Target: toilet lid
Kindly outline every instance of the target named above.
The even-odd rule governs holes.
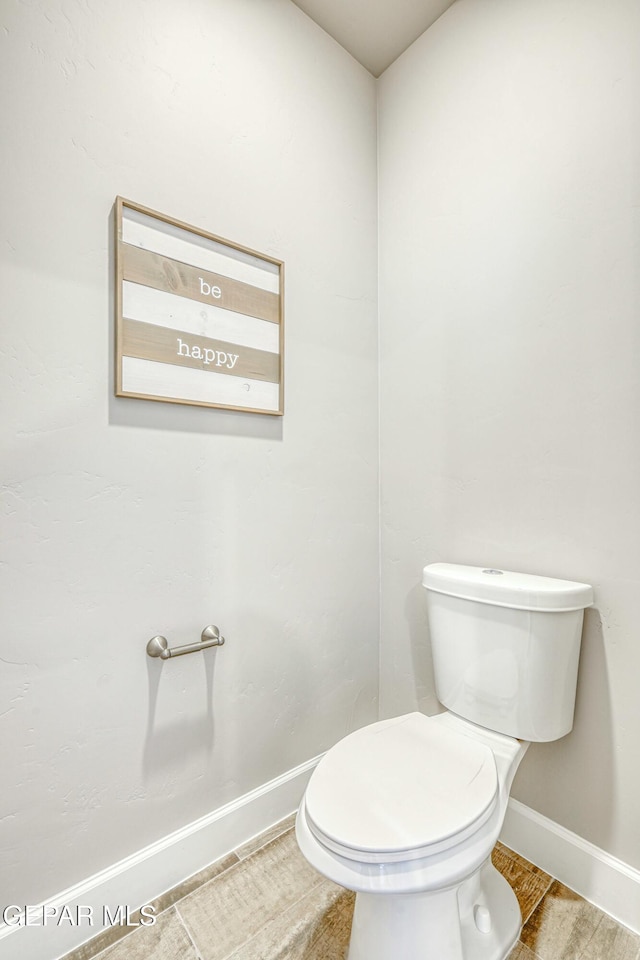
[[[384,862],[413,859],[450,847],[478,829],[489,817],[495,806],[498,784],[494,756],[487,745],[449,729],[420,713],[412,714],[372,724],[348,736],[328,751],[313,773],[305,794],[305,812],[310,829],[323,844],[343,856],[361,861]]]

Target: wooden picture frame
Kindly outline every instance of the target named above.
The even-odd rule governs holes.
[[[284,263],[118,196],[116,200],[116,309],[115,396],[282,416],[284,411],[283,355],[284,351]]]

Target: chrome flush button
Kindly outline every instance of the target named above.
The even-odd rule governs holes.
[[[503,571],[496,569],[484,569],[481,573],[492,575],[503,575]]]

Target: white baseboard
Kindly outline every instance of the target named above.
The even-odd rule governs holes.
[[[575,834],[516,800],[510,799],[500,839],[503,843],[535,864],[636,933],[640,933],[640,872]]]
[[[67,905],[74,917],[78,906],[89,908],[93,914],[94,926],[64,924],[59,925],[9,926],[0,924],[0,960],[56,960],[101,932],[103,907],[106,903],[113,911],[121,904],[136,910],[295,811],[311,774],[320,758],[316,757],[74,886],[39,904],[35,916],[41,918],[43,908],[60,911]],[[636,933],[640,933],[640,872],[516,800],[510,799],[501,837],[502,841]]]
[[[113,914],[119,905],[129,906],[133,912],[262,832],[297,809],[310,776],[320,757],[316,757],[141,850],[136,853],[38,905],[32,916],[35,925],[12,926],[0,923],[0,960],[56,960],[103,931],[103,908],[107,904]],[[55,919],[42,926],[43,908],[60,913],[64,906],[68,907],[74,921],[77,916],[77,907],[82,905],[84,918],[92,914],[93,924],[64,922],[56,926]]]

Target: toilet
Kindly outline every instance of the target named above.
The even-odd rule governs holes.
[[[416,712],[371,724],[347,736],[326,752],[311,777],[296,818],[296,837],[302,854],[320,874],[357,893],[348,960],[504,960],[518,939],[522,920],[513,889],[491,864],[491,854],[503,824],[512,781],[530,742],[558,740],[572,729],[584,609],[593,603],[592,588],[585,584],[487,568],[437,563],[424,567],[423,575],[437,695],[445,711],[432,717]]]

